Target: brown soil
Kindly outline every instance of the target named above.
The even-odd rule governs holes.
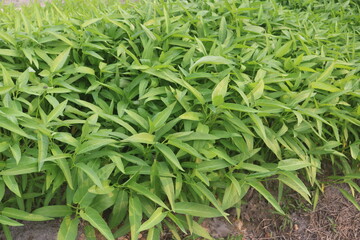
[[[345,184],[340,185],[334,185],[326,187],[323,194],[321,195],[315,211],[303,211],[312,207],[304,204],[298,196],[287,196],[288,198],[293,199],[298,203],[295,210],[291,213],[289,217],[283,217],[273,213],[270,204],[256,194],[248,200],[248,203],[243,206],[242,211],[241,218],[243,222],[244,239],[258,240],[273,239],[285,239],[293,240],[298,239],[304,240],[309,239],[313,240],[334,239],[349,240],[360,239],[360,211],[350,202],[345,198],[339,190],[340,187],[349,191],[349,188]],[[360,204],[360,194],[357,194],[356,199]]]

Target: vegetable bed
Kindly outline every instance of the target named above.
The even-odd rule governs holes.
[[[148,239],[160,239],[165,228],[177,239],[183,239],[183,234],[211,239],[210,235],[200,224],[204,218],[228,217],[227,210],[235,208],[239,211],[243,198],[250,188],[256,189],[280,214],[286,215],[280,204],[284,187],[290,187],[315,207],[323,184],[318,178],[326,165],[335,181],[348,183],[353,192],[360,192],[360,187],[352,180],[359,179],[360,73],[360,5],[355,1],[293,1],[257,0],[159,1],[143,1],[124,4],[117,1],[84,0],[69,0],[64,3],[31,4],[18,10],[12,5],[2,6],[0,17],[0,220],[5,235],[10,239],[9,226],[20,226],[18,220],[43,221],[59,217],[63,218],[57,239],[76,239],[80,218],[90,223],[87,233],[90,237],[96,228],[107,240],[131,233],[132,240],[145,230]],[[269,180],[278,184],[279,193],[276,198],[266,189]],[[353,195],[342,191],[345,197],[360,209]]]

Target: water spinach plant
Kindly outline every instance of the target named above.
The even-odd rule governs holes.
[[[268,183],[277,183],[273,190],[289,187],[310,203],[316,204],[322,184],[318,177],[326,168],[334,180],[348,183],[354,194],[360,190],[355,180],[359,179],[360,77],[360,10],[357,1],[278,1],[274,0],[140,1],[124,4],[118,1],[82,0],[68,0],[63,3],[54,1],[43,7],[35,3],[18,9],[11,5],[1,5],[0,20],[0,222],[6,238],[11,239],[9,226],[22,226],[21,220],[40,221],[62,218],[58,239],[76,239],[80,219],[88,222],[85,232],[90,239],[96,229],[108,240],[130,233],[135,240],[140,232],[146,231],[148,239],[160,239],[165,228],[177,239],[182,239],[184,234],[211,239],[211,235],[200,225],[202,218],[228,217],[227,210],[235,207],[239,213],[243,198],[250,188],[255,189],[281,214],[287,214],[282,210],[281,201],[270,193]],[[352,194],[343,191],[345,195],[360,209]]]

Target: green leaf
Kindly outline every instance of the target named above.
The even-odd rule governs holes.
[[[53,205],[49,206],[45,206],[37,209],[32,212],[34,214],[41,215],[47,217],[55,217],[53,218],[60,217],[64,217],[72,214],[73,212],[70,207],[69,207],[65,205]]]
[[[222,43],[224,43],[225,40],[227,35],[227,22],[225,17],[223,16],[221,19],[220,23],[219,32],[219,41]]]
[[[203,115],[204,114],[193,112],[186,112],[179,116],[180,119],[185,120],[199,121],[200,119]]]
[[[229,79],[230,75],[228,75],[218,83],[212,93],[212,102],[214,106],[218,106],[224,103],[224,99],[226,95],[227,91],[228,83],[229,83]]]
[[[78,226],[80,222],[81,221],[77,218],[71,219],[71,217],[70,216],[66,216],[63,220],[60,226],[60,228],[57,235],[57,240],[74,240],[77,238],[78,232]]]
[[[301,169],[306,167],[311,166],[311,164],[307,162],[301,160],[295,159],[287,159],[279,161],[278,166],[279,169],[286,171],[293,171]]]
[[[310,195],[310,194],[307,188],[304,184],[296,175],[291,172],[280,172],[278,179],[285,184],[300,194],[306,200],[311,204]]]
[[[256,85],[250,93],[249,92],[248,98],[252,99],[253,100],[257,100],[262,97],[264,90],[265,85],[263,79],[259,80],[261,81],[258,81]]]
[[[94,69],[84,66],[78,66],[80,67],[76,67],[74,70],[75,72],[80,73],[92,75],[95,75],[95,73]]]
[[[221,64],[225,64],[227,65],[234,64],[234,62],[223,57],[219,56],[205,56],[203,57],[202,57],[198,60],[190,67],[189,71],[192,72],[197,67],[206,64],[212,64],[216,65]]]
[[[172,148],[170,148],[164,144],[158,143],[156,143],[155,146],[165,157],[169,162],[170,163],[174,165],[179,169],[183,171],[185,171],[184,170],[181,165],[178,159],[171,149]]]
[[[342,90],[332,85],[326,83],[320,82],[313,82],[309,85],[313,88],[316,89],[324,90],[330,92],[338,92]]]
[[[343,189],[339,189],[340,191],[347,200],[348,200],[355,206],[358,211],[360,211],[360,205],[353,195],[352,195],[347,191]]]
[[[172,145],[178,148],[183,151],[188,153],[193,156],[198,158],[203,159],[203,158],[197,150],[190,145],[174,138],[175,139],[168,140],[168,144]]]
[[[100,180],[100,179],[94,170],[95,169],[93,169],[87,165],[83,163],[77,163],[76,166],[77,167],[83,171],[98,187],[103,188],[103,186]]]
[[[238,167],[242,169],[247,169],[245,170],[253,171],[261,173],[265,173],[269,172],[269,170],[265,168],[254,164],[248,163],[243,163],[243,162],[239,164]]]
[[[1,31],[0,32],[0,39],[4,40],[9,43],[13,45],[14,46],[16,46],[16,40],[11,36],[5,32]]]
[[[86,28],[86,27],[95,23],[103,19],[104,18],[92,18],[94,19],[89,19],[85,21],[84,22],[81,26],[81,28]]]
[[[13,49],[0,49],[0,55],[14,57],[19,57],[19,54],[17,50]]]
[[[57,140],[70,145],[76,147],[78,147],[79,143],[80,142],[69,133],[63,132],[57,132],[59,133],[54,133],[53,138]]]
[[[18,209],[6,207],[1,211],[2,213],[2,215],[12,218],[20,220],[31,221],[43,221],[52,220],[52,218],[50,218],[43,216],[35,214],[32,214]]]
[[[350,150],[351,156],[353,159],[357,159],[358,155],[359,157],[360,150],[359,141],[358,143],[354,143],[350,145]]]
[[[215,153],[219,158],[223,159],[228,162],[228,163],[232,165],[236,165],[238,163],[236,162],[224,151],[219,149],[214,148],[210,150],[210,152]]]
[[[73,47],[77,46],[76,45],[75,42],[74,42],[70,40],[64,36],[56,33],[54,32],[50,32],[50,34],[51,34],[57,38],[58,39],[70,46]]]
[[[109,222],[108,220],[110,228],[112,229],[117,226],[122,222],[124,218],[127,214],[128,210],[128,194],[126,190],[119,190],[118,193],[117,197],[115,201],[114,206],[110,215]]]
[[[219,217],[223,214],[216,209],[206,205],[193,202],[178,202],[174,204],[174,211],[177,213],[183,214],[187,214],[193,216],[202,217],[206,218]]]
[[[97,139],[93,139],[86,141],[77,147],[76,152],[78,155],[86,153],[108,145],[116,143],[118,141],[111,139],[104,138],[101,138]]]
[[[288,42],[281,46],[275,53],[275,57],[281,58],[282,57],[288,53],[290,52],[293,41],[288,41]]]
[[[131,182],[126,185],[129,189],[130,189],[136,192],[137,194],[142,195],[146,197],[155,203],[156,203],[162,207],[168,210],[170,209],[165,205],[165,204],[160,198],[145,187],[141,185],[134,182]]]
[[[170,105],[162,111],[156,114],[153,119],[153,123],[155,130],[156,130],[162,127],[165,123],[171,114],[176,103],[175,101],[174,103]]]
[[[138,232],[139,232],[150,229],[151,228],[158,224],[167,216],[167,212],[163,212],[163,208],[162,207],[158,207],[153,213],[148,220],[143,223],[138,230]]]
[[[192,222],[193,226],[191,227],[193,227],[193,231],[196,235],[201,236],[201,237],[207,239],[211,239],[209,240],[213,239],[207,230],[195,221]]]
[[[144,72],[155,76],[159,78],[164,79],[169,82],[179,84],[179,85],[184,87],[190,91],[197,99],[201,104],[205,104],[205,100],[201,93],[195,88],[192,85],[180,78],[174,73],[167,69],[165,70],[163,69],[157,70],[150,68],[151,69],[146,69]]]
[[[48,151],[49,141],[48,137],[41,133],[38,133],[38,169],[40,171],[44,163],[44,161],[47,157]]]
[[[261,118],[257,115],[253,114],[250,114],[250,116],[252,120],[255,124],[256,128],[254,129],[258,129],[258,133],[260,137],[264,140],[268,138],[267,137],[265,127],[263,123]]]
[[[241,112],[250,113],[257,113],[258,111],[258,110],[245,106],[239,104],[229,103],[225,103],[221,105],[218,107],[225,109],[237,111]]]
[[[150,144],[154,144],[154,140],[155,136],[149,133],[137,133],[139,134],[135,134],[121,141],[124,142],[139,143]]]
[[[331,75],[333,71],[335,66],[335,62],[334,62],[326,69],[325,70],[316,80],[316,82],[323,82],[327,80]]]
[[[159,229],[157,228],[152,228],[147,232],[147,236],[146,240],[160,240],[161,233]]]
[[[51,62],[50,67],[50,71],[52,72],[56,72],[60,70],[64,65],[69,55],[71,48],[67,48],[61,53]]]
[[[141,24],[140,24],[142,28],[146,34],[151,40],[156,41],[156,38],[154,34],[145,26]]]
[[[67,106],[68,100],[66,100],[64,101],[58,105],[51,111],[47,117],[47,123],[51,122],[52,121],[58,117],[58,116],[62,115],[65,108]]]
[[[35,138],[29,135],[25,132],[16,124],[4,117],[0,116],[0,127],[1,127],[12,132],[24,137],[25,137],[29,139],[35,140]]]
[[[235,206],[235,205],[241,201],[240,194],[241,194],[241,190],[240,193],[235,189],[237,188],[234,183],[231,183],[231,184],[227,186],[224,192],[223,199],[222,203],[223,209],[228,209]]]
[[[228,217],[227,219],[228,214],[224,212],[222,208],[219,204],[213,193],[201,183],[199,182],[193,185],[199,192],[208,199],[217,210],[221,213],[223,217],[229,221]]]
[[[163,191],[164,191],[167,196],[167,197],[172,209],[175,201],[175,194],[173,180],[169,177],[160,177],[160,179]]]
[[[89,206],[93,201],[96,196],[96,195],[90,192],[89,191],[89,187],[85,185],[81,186],[79,186],[77,190],[75,192],[73,196],[73,203],[79,204],[81,206],[79,207],[85,208]]]
[[[134,240],[138,239],[138,237],[139,229],[141,225],[142,215],[142,205],[138,197],[136,196],[131,196],[129,200],[129,216],[131,235],[131,239]]]
[[[33,163],[31,164],[23,165],[7,169],[0,172],[0,175],[6,176],[7,175],[13,175],[13,176],[25,174],[33,173],[38,171],[38,167],[37,163]]]
[[[10,190],[14,193],[19,197],[21,198],[21,193],[17,182],[16,181],[15,177],[10,175],[4,175],[3,178],[3,180],[6,185],[9,189]]]
[[[5,194],[6,189],[4,181],[3,182],[2,178],[0,178],[0,200],[1,202]]]
[[[13,89],[15,87],[13,86],[1,86],[0,89],[0,95],[3,95],[7,93]]]
[[[104,58],[100,55],[94,51],[83,51],[84,54],[89,55],[93,57],[102,61],[104,61]]]
[[[248,184],[251,186],[261,194],[264,198],[268,200],[268,201],[277,211],[283,215],[285,215],[284,211],[281,208],[279,204],[276,200],[271,194],[268,190],[266,190],[264,186],[258,181],[256,180],[247,180]]]
[[[69,166],[69,165],[66,159],[58,159],[60,160],[56,160],[56,163],[59,167],[63,173],[68,184],[71,189],[74,189],[73,184],[71,172]]]
[[[83,210],[80,211],[80,215],[83,219],[87,221],[95,228],[108,240],[114,240],[114,237],[110,229],[104,220],[101,216],[97,211],[90,207],[88,207]]]
[[[227,168],[227,167],[231,166],[229,163],[223,160],[220,159],[218,160],[204,161],[198,164],[196,168],[198,171],[207,172],[215,171],[221,169]]]
[[[14,84],[9,73],[5,67],[1,64],[0,65],[2,69],[2,73],[3,83],[5,87],[8,86],[14,86]]]
[[[86,239],[87,240],[97,240],[96,233],[94,227],[93,227],[90,225],[85,225],[84,230],[85,235]]]
[[[19,144],[20,143],[16,143],[12,145],[11,144],[10,149],[12,154],[17,164],[19,164],[19,163],[21,159],[21,154],[22,156],[21,150]]]
[[[5,216],[0,215],[0,224],[6,225],[9,226],[23,226],[23,224],[16,221],[12,219]]]
[[[146,130],[148,130],[149,126],[148,122],[141,116],[135,112],[130,110],[125,110],[126,113],[135,121],[143,128]]]
[[[109,157],[115,164],[118,169],[123,173],[125,173],[124,165],[121,159],[121,156],[120,156],[116,154],[112,154],[114,155],[109,155]]]

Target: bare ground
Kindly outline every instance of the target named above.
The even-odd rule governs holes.
[[[277,215],[271,212],[271,208],[267,202],[258,195],[251,198],[243,208],[241,218],[243,222],[245,234],[243,238],[262,240],[268,239],[311,240],[339,239],[343,240],[347,239],[351,240],[356,239],[360,239],[360,212],[352,203],[347,200],[339,190],[340,187],[349,191],[346,185],[332,185],[325,188],[324,192],[320,197],[317,207],[314,211],[309,211],[312,207],[306,204],[297,196],[288,195],[287,199],[295,199],[293,203],[287,203],[293,210],[287,218]],[[357,194],[356,199],[360,204],[360,194]]]

